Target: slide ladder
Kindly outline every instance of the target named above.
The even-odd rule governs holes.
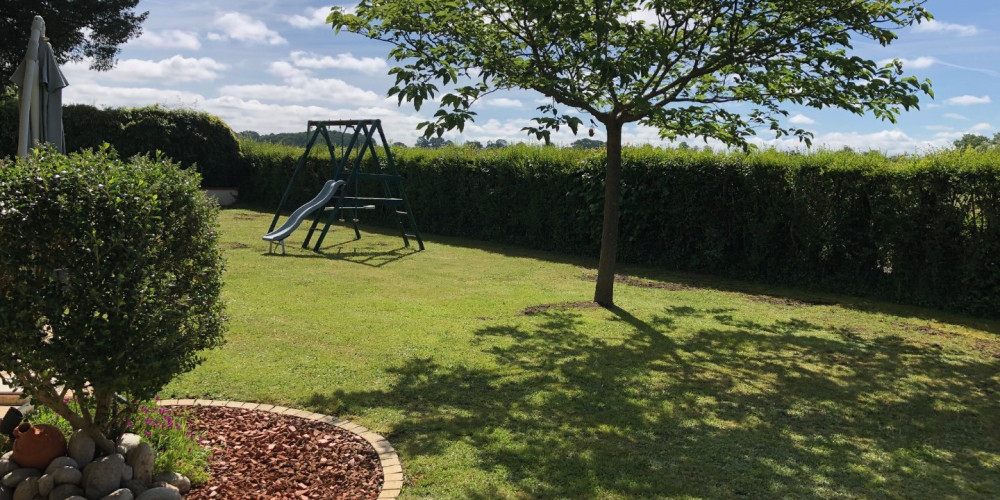
[[[325,206],[341,186],[346,182],[342,180],[328,180],[324,185],[320,192],[311,200],[295,210],[281,227],[263,236],[262,239],[269,242],[269,253],[273,253],[275,243],[280,243],[283,255],[285,252],[284,240],[295,231],[304,219],[317,210]]]

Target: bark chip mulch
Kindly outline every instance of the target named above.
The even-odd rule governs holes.
[[[363,438],[333,425],[285,415],[234,408],[201,406],[191,408],[189,428],[199,435],[202,445],[212,447],[210,469],[212,478],[208,483],[194,488],[185,496],[186,500],[221,499],[229,500],[256,499],[306,500],[313,499],[377,499],[383,480],[383,475],[378,454]]]

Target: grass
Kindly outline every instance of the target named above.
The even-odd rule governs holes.
[[[304,227],[288,240],[288,256],[268,255],[265,234],[271,214],[233,208],[222,212],[222,242],[227,260],[225,293],[231,318],[227,346],[206,354],[206,363],[167,386],[163,395],[268,402],[347,417],[386,436],[399,451],[406,476],[404,498],[711,498],[1000,498],[1000,323],[859,299],[638,269],[624,269],[630,280],[617,284],[615,310],[578,305],[593,295],[593,261],[522,249],[430,236],[424,253],[404,248],[398,235],[364,232],[361,241],[343,227],[330,234],[320,254],[301,249]]]

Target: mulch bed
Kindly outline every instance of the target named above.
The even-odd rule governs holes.
[[[378,454],[363,438],[333,425],[284,415],[235,408],[198,406],[190,409],[189,428],[199,434],[202,444],[213,448],[210,469],[212,478],[208,483],[194,488],[184,497],[188,500],[215,499],[237,500],[246,499],[376,499],[384,481]]]

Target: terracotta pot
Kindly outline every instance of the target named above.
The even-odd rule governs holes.
[[[67,442],[60,430],[52,425],[42,424],[35,426],[26,422],[20,424],[13,432],[14,438],[12,460],[22,467],[44,469],[54,458],[67,454]]]

